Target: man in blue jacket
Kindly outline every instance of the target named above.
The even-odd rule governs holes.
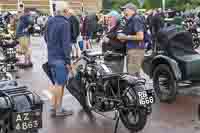
[[[56,16],[49,19],[47,23],[47,27],[45,35],[45,40],[47,44],[48,56],[48,63],[50,67],[52,75],[53,80],[55,84],[55,85],[51,86],[49,90],[50,94],[52,94],[52,98],[51,100],[54,108],[52,114],[54,116],[65,116],[72,115],[73,112],[70,110],[66,110],[62,109],[62,100],[64,92],[64,86],[68,78],[68,75],[71,68],[71,61],[70,56],[72,48],[71,43],[71,31],[70,24],[67,18],[67,14],[68,8],[67,4],[63,2],[64,3],[59,6],[59,10],[55,11],[58,13],[57,14]]]
[[[139,77],[141,76],[140,74],[141,66],[144,56],[144,47],[145,49],[144,40],[144,36],[145,28],[144,23],[142,19],[137,13],[137,8],[134,4],[130,3],[129,3],[122,7],[122,8],[124,12],[127,22],[123,31],[123,34],[118,34],[117,38],[122,41],[127,43],[128,47],[128,72],[132,74],[134,74]]]

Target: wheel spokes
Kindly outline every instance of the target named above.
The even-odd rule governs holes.
[[[165,73],[161,74],[158,78],[158,83],[159,81],[158,85],[159,83],[159,89],[162,93],[163,95],[163,93],[168,94],[170,93],[170,89],[169,91],[170,87],[170,80],[171,80],[168,74]]]

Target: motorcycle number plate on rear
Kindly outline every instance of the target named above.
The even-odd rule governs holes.
[[[145,105],[154,104],[155,102],[155,96],[153,92],[150,91],[152,90],[144,90],[146,91],[138,92],[139,100],[139,104],[141,105]]]
[[[42,112],[40,111],[32,111],[34,112],[29,112],[17,113],[13,113],[13,121],[14,119],[13,124],[15,125],[13,125],[15,129],[15,131],[19,133],[24,132],[30,131],[36,129],[42,128]]]

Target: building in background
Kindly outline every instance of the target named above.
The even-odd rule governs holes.
[[[84,11],[89,12],[96,12],[102,10],[102,3],[103,5],[102,1],[104,0],[53,0],[53,2],[55,6],[55,8],[59,8],[59,1],[67,1],[70,7],[78,13],[80,13]]]
[[[49,4],[49,0],[0,0],[0,8],[2,12],[5,11],[17,11],[18,7],[18,1],[20,1],[24,3],[24,7],[26,8],[38,10],[45,13],[49,13],[50,8]]]
[[[17,11],[17,5],[18,1],[22,1],[24,3],[24,7],[26,8],[35,9],[43,12],[50,13],[50,3],[55,5],[55,7],[60,8],[59,7],[59,6],[57,7],[56,4],[57,1],[67,1],[72,8],[73,9],[77,12],[80,13],[84,10],[84,11],[89,12],[94,12],[99,11],[103,8],[102,7],[103,0],[0,0],[0,11]]]

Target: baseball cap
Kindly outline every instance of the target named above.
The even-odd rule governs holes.
[[[134,11],[137,11],[137,6],[132,3],[127,3],[127,4],[121,7],[121,9],[124,9],[122,10],[126,9],[130,9]]]

